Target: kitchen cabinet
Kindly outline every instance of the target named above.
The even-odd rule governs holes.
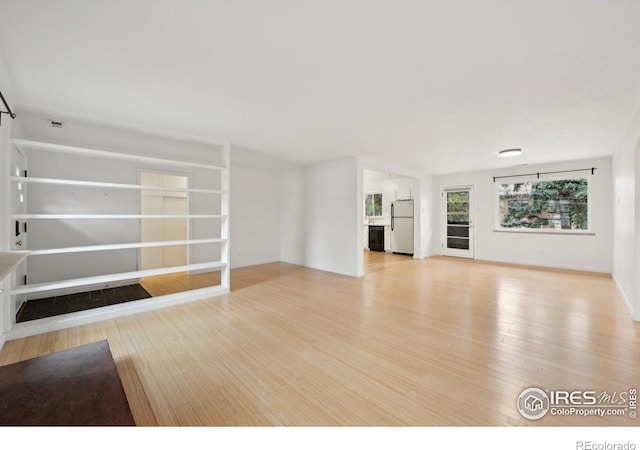
[[[391,245],[391,229],[390,225],[384,224],[384,252],[392,252]],[[363,224],[363,237],[362,235],[363,242],[363,249],[369,249],[369,227],[372,225],[382,226],[382,224],[372,224]]]

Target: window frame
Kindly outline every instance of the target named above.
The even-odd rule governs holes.
[[[363,207],[364,209],[364,214],[365,218],[370,219],[378,219],[384,217],[384,195],[382,191],[372,191],[366,193],[364,197]],[[373,209],[375,213],[375,195],[380,195],[380,215],[373,215],[371,216],[366,214],[367,210],[367,201],[370,195],[372,197],[373,205]]]
[[[494,212],[494,232],[515,233],[523,233],[564,235],[594,235],[593,226],[593,175],[584,173],[577,175],[561,174],[533,176],[516,177],[503,181],[498,179],[495,183],[494,196],[495,201]],[[557,181],[564,180],[571,180],[574,179],[585,179],[587,182],[587,217],[588,225],[587,229],[563,229],[514,227],[508,228],[501,226],[500,207],[500,186],[505,184],[528,183]]]

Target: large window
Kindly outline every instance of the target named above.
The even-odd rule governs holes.
[[[499,200],[498,207],[498,225],[500,229],[525,229],[557,231],[589,230],[588,196],[588,179],[584,178],[544,181],[536,181],[500,184],[498,191]]]
[[[383,213],[382,200],[382,193],[370,193],[366,195],[365,202],[365,217],[382,217]]]

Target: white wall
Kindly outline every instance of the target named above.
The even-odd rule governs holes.
[[[234,163],[232,148],[231,207],[231,215],[232,219],[230,224],[231,248],[231,268],[281,261],[280,228],[280,171],[261,169]]]
[[[611,158],[605,158],[544,165],[520,167],[502,170],[441,176],[436,178],[440,190],[443,186],[474,185],[474,259],[610,273],[612,269],[612,242],[613,224]],[[496,186],[491,177],[551,171],[596,167],[595,173],[591,178],[591,195],[590,202],[592,235],[571,235],[505,232],[494,232],[496,208]],[[436,231],[440,236],[441,224]]]
[[[283,178],[287,172],[295,167],[291,164],[258,151],[239,146],[233,145],[230,152],[231,166],[231,220],[230,224],[231,248],[231,266],[235,268],[290,259],[282,256],[285,246],[282,239],[284,227],[290,227],[290,218],[284,223],[281,197],[290,198],[290,193],[283,191]],[[289,261],[299,264],[297,261]]]
[[[357,225],[362,216],[358,214],[359,197],[358,192],[358,163],[356,157],[319,164],[309,167],[305,170],[306,216],[305,248],[306,260],[305,266],[352,276],[359,276],[357,256],[361,249]]]
[[[281,182],[282,260],[289,262],[317,269],[353,276],[362,276],[361,260],[362,246],[361,230],[362,226],[361,179],[357,157],[319,164],[301,169],[292,169],[284,173]]]
[[[635,174],[634,178],[635,184],[635,218],[634,222],[635,226],[635,263],[634,268],[635,292],[631,310],[633,319],[640,322],[640,208],[638,205],[638,200],[640,199],[640,107],[637,116],[639,120],[635,123],[636,135],[639,136],[637,140],[635,155]]]
[[[27,214],[139,214],[139,190],[80,188],[74,186],[34,184],[27,186]],[[137,220],[68,219],[64,220],[28,220],[29,250],[77,246],[135,242],[139,240],[139,228]],[[29,284],[32,284],[137,270],[137,249],[30,256],[28,260]],[[38,178],[82,179],[130,184],[137,184],[137,173],[136,166],[124,161],[112,160],[103,160],[97,163],[95,159],[76,155],[45,152],[30,152],[28,158],[28,176]],[[50,291],[39,295],[33,295],[29,298],[50,296]]]
[[[640,209],[637,204],[640,197],[640,109],[639,107],[627,134],[623,139],[613,158],[614,211],[613,246],[613,276],[624,294],[630,311],[635,320],[640,320]]]
[[[280,227],[281,259],[285,262],[298,265],[305,265],[306,259],[305,237],[306,231],[306,209],[305,168],[295,168],[281,172],[280,185]]]
[[[179,136],[166,130],[149,127],[144,127],[144,131],[133,125],[115,121],[111,123],[108,119],[85,117],[67,113],[63,113],[34,109],[19,109],[19,115],[20,121],[28,138],[33,139],[39,139],[48,142],[100,149],[116,152],[130,153],[160,158],[180,159],[207,164],[224,164],[223,149],[223,144],[195,136]],[[54,128],[47,122],[47,118],[65,121],[63,128]]]
[[[436,182],[435,177],[428,175],[422,175],[419,180],[419,190],[420,232],[420,257],[424,258],[439,254],[440,248],[440,189]]]

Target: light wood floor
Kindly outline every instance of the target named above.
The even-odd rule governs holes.
[[[142,278],[140,282],[141,286],[153,297],[172,294],[207,287],[216,286],[221,284],[221,279],[220,272],[212,272],[194,275],[190,275],[186,272],[178,272],[180,273],[169,274]]]
[[[401,255],[384,252],[364,250],[364,270],[366,275],[380,270],[389,269],[397,265],[413,261],[413,256]]]
[[[452,258],[434,258],[410,261],[374,271],[359,279],[278,263],[233,270],[233,293],[202,301],[8,342],[0,353],[1,365],[108,338],[136,421],[140,425],[346,425],[350,426],[441,425],[639,425],[626,417],[589,418],[548,416],[534,423],[523,419],[516,409],[516,399],[523,388],[534,386],[551,389],[628,390],[640,383],[640,324],[632,322],[611,277],[513,267]]]

